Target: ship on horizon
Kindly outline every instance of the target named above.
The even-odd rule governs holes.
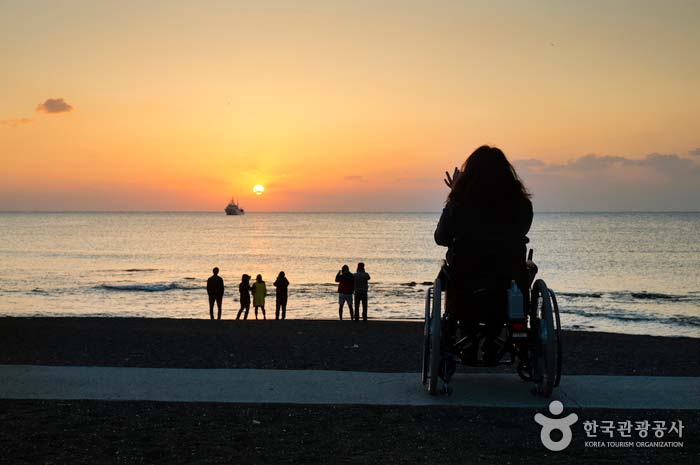
[[[230,202],[226,207],[224,211],[225,211],[226,215],[242,215],[245,213],[244,209],[240,208],[240,207],[236,201],[232,198]]]

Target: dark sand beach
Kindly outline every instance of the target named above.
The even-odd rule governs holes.
[[[255,321],[124,318],[0,318],[0,364],[13,364],[107,366],[188,368],[241,368],[337,370],[383,372],[419,372],[423,322],[395,321],[371,321],[365,322],[313,320]],[[679,337],[674,338],[589,332],[565,331],[563,337],[564,374],[687,376],[700,376],[700,339]],[[508,366],[490,370],[515,371]]]
[[[700,419],[695,411],[575,410],[581,417],[611,420],[683,420],[686,429],[683,449],[590,449],[575,441],[565,452],[551,453],[542,447],[532,409],[452,407],[329,406],[135,402],[0,400],[0,463],[356,463],[552,463],[695,463],[699,450],[697,437]],[[422,323],[416,322],[371,321],[367,322],[290,320],[278,322],[100,318],[0,318],[0,364],[87,365],[147,367],[322,369],[388,372],[419,371]],[[699,376],[700,339],[639,336],[602,333],[565,332],[564,374]]]
[[[685,426],[683,449],[585,449],[582,439],[575,441],[564,452],[548,452],[539,441],[539,429],[532,419],[533,409],[446,407],[316,406],[246,405],[190,403],[64,401],[1,401],[0,406],[0,437],[1,463],[84,464],[106,463],[121,464],[232,464],[279,463],[320,464],[337,463],[376,464],[380,463],[429,464],[496,464],[541,463],[592,464],[621,463],[696,464],[700,450],[697,433],[700,429],[700,419],[696,412],[661,411],[647,410],[642,411],[576,410],[580,417],[619,421],[632,420],[682,420]]]

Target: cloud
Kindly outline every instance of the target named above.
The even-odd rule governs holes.
[[[549,169],[556,170],[570,170],[587,172],[591,172],[604,169],[607,169],[616,164],[625,164],[629,161],[623,157],[615,156],[606,156],[586,155],[572,161],[565,165],[551,165]]]
[[[15,118],[17,119],[0,120],[0,125],[7,126],[11,128],[15,128],[19,126],[29,124],[33,122],[33,120],[29,118]]]
[[[522,160],[517,160],[518,165],[530,168],[531,167],[541,167],[547,165],[542,161],[538,159],[520,159]]]
[[[574,159],[566,163],[549,163],[539,160],[515,160],[514,164],[518,172],[533,195],[535,209],[541,211],[660,211],[696,210],[700,204],[700,163],[694,159],[681,157],[676,154],[664,154],[652,153],[641,159],[633,159],[620,156],[606,156],[588,155]]]
[[[349,181],[363,181],[364,179],[364,177],[359,175],[347,175],[349,176],[344,176],[344,180]]]
[[[44,103],[40,103],[36,108],[36,112],[45,112],[51,114],[69,112],[73,110],[73,107],[69,104],[62,98],[48,98]]]
[[[688,151],[688,153],[689,155],[700,156],[700,148],[696,148]]]

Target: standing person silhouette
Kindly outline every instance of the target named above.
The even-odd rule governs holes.
[[[218,319],[221,319],[223,295],[224,295],[224,282],[222,278],[218,276],[219,270],[218,266],[212,269],[213,274],[207,281],[207,291],[209,299],[209,308],[211,320],[214,320],[214,315],[213,310],[214,302],[216,302],[218,309]]]
[[[533,218],[533,210],[529,193],[502,151],[496,147],[480,146],[468,157],[461,169],[455,168],[453,176],[446,172],[445,184],[451,189],[434,235],[435,242],[439,245],[448,247],[446,258],[449,268],[449,280],[446,291],[447,336],[455,337],[457,321],[461,322],[469,333],[475,334],[481,321],[486,324],[483,359],[488,363],[497,362],[493,358],[497,350],[496,339],[506,319],[507,307],[506,289],[514,279],[522,291],[527,291],[527,274],[525,260],[527,237]],[[487,292],[477,292],[476,286],[487,289]],[[476,357],[477,345],[473,345],[474,353],[470,357]]]
[[[282,311],[281,318],[282,320],[286,319],[286,309],[288,297],[288,290],[289,282],[285,275],[285,271],[280,271],[273,285],[276,289],[276,311],[275,318],[276,320],[280,319],[280,308]]]
[[[341,270],[339,270],[334,281],[339,283],[338,287],[339,301],[339,319],[343,321],[343,307],[345,302],[347,302],[351,321],[353,318],[353,299],[354,283],[355,279],[353,275],[349,270],[348,265],[343,265]]]
[[[253,284],[251,288],[253,295],[253,302],[255,313],[256,321],[258,318],[258,308],[260,308],[262,312],[263,319],[266,319],[265,310],[265,298],[267,294],[266,285],[262,278],[261,274],[256,275],[256,280]]]
[[[245,311],[244,315],[244,319],[247,320],[251,302],[250,295],[251,288],[250,283],[250,276],[243,273],[241,283],[239,284],[240,304],[240,309],[238,312],[236,319],[239,320],[242,312]]]
[[[359,321],[359,311],[360,303],[362,303],[363,310],[362,315],[363,321],[367,321],[368,281],[371,279],[369,274],[365,270],[365,264],[361,261],[357,266],[357,270],[354,276],[354,288],[355,308],[354,319]]]

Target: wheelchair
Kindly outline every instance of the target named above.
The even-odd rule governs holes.
[[[421,375],[423,384],[431,395],[440,393],[449,395],[453,392],[449,384],[458,364],[481,367],[517,364],[517,372],[522,380],[534,383],[533,394],[548,397],[560,383],[562,362],[562,343],[559,310],[555,294],[542,279],[535,279],[538,269],[531,257],[534,251],[530,250],[526,259],[527,287],[523,293],[523,315],[507,315],[503,326],[494,328],[498,336],[489,341],[485,340],[485,323],[479,323],[477,330],[472,323],[469,330],[465,332],[465,324],[461,321],[447,321],[454,316],[442,311],[441,297],[445,289],[445,281],[449,279],[449,269],[444,261],[433,286],[426,291]],[[483,349],[487,341],[492,349],[487,361],[485,354],[479,359],[479,349]],[[447,334],[446,328],[452,328],[453,334]],[[496,292],[508,292],[501,287]]]

